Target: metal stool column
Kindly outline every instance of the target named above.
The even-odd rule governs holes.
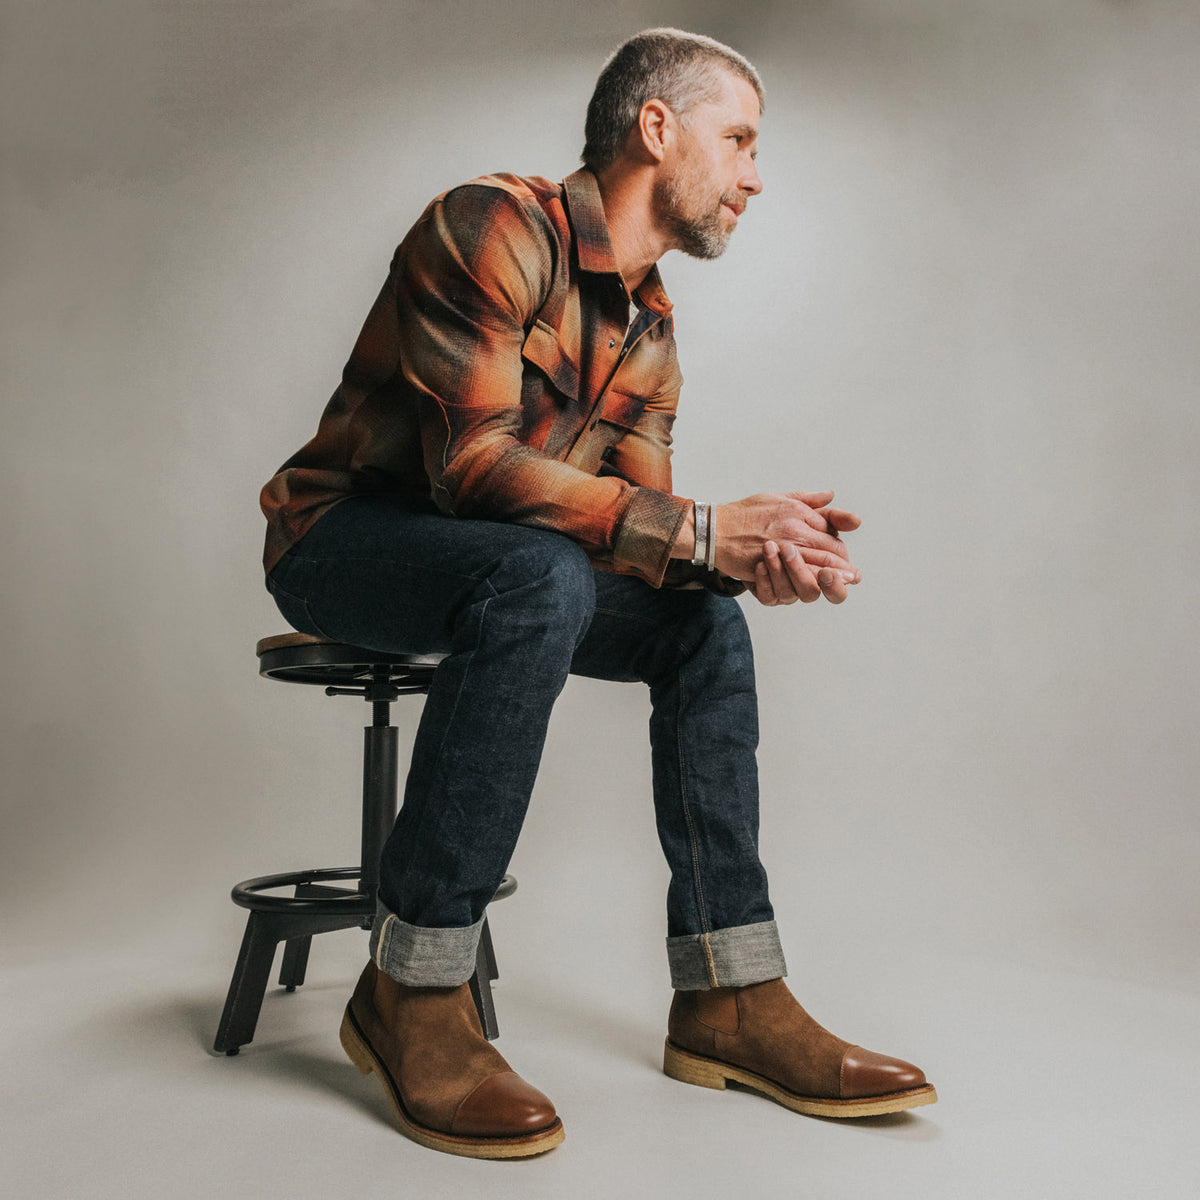
[[[379,887],[379,867],[383,846],[395,822],[398,775],[398,730],[389,722],[390,702],[399,693],[387,683],[387,671],[380,670],[368,691],[373,710],[373,724],[364,728],[364,757],[361,850],[362,875],[360,889],[374,900]],[[385,698],[378,694],[385,691],[389,694]]]
[[[380,858],[383,846],[395,820],[397,809],[398,758],[398,729],[390,723],[390,705],[402,692],[392,681],[388,668],[378,667],[372,671],[372,682],[361,688],[325,687],[326,695],[360,695],[372,704],[372,724],[364,728],[360,870],[358,892],[373,905],[378,891]],[[288,939],[285,949],[279,982],[290,993],[304,982],[311,941],[311,934]],[[312,885],[297,884],[296,897],[326,894]],[[423,694],[428,685],[426,681],[420,687],[405,690]],[[368,930],[372,922],[370,916],[360,924]]]

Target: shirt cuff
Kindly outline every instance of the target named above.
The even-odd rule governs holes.
[[[613,545],[613,568],[619,573],[636,575],[654,587],[661,587],[670,560],[670,553],[690,510],[691,501],[668,493],[645,487],[636,487],[619,525]]]

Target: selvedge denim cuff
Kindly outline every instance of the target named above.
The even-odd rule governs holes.
[[[468,927],[430,928],[411,925],[401,920],[379,901],[370,937],[370,954],[377,967],[398,982],[411,987],[456,987],[469,980],[476,968],[476,952],[485,917]]]
[[[786,976],[787,970],[775,921],[714,930],[707,933],[666,938],[672,987],[677,990],[703,990],[715,987],[741,987]]]

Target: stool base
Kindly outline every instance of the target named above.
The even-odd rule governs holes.
[[[214,1044],[214,1051],[232,1056],[252,1041],[279,942],[285,942],[279,984],[291,992],[304,983],[311,940],[313,935],[356,927],[370,929],[375,910],[374,901],[357,891],[330,886],[324,881],[358,879],[358,868],[324,868],[252,879],[234,886],[232,899],[250,912]],[[490,984],[499,977],[486,915],[477,949],[476,968],[469,984],[485,1037],[493,1041],[499,1033]],[[506,875],[494,898],[501,899],[515,892],[516,880]],[[292,887],[295,895],[289,897],[264,894],[271,888]]]

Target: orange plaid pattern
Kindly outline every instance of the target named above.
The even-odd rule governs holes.
[[[671,548],[691,503],[671,494],[670,435],[682,379],[676,359],[671,308],[655,268],[635,292],[639,318],[629,327],[630,297],[616,268],[595,176],[582,169],[558,185],[540,177],[488,176],[435,198],[403,241],[312,440],[282,466],[261,492],[268,528],[264,562],[268,571],[327,508],[350,495],[381,491],[431,500],[448,515],[521,523],[560,531],[582,546],[596,565],[662,586]],[[687,564],[675,563],[669,582],[702,577]]]

